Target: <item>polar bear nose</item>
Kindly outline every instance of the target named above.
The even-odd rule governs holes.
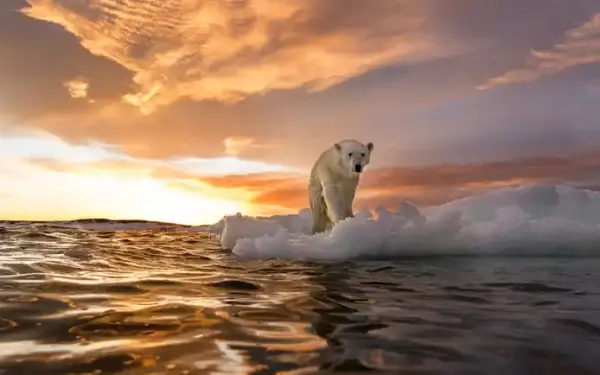
[[[354,168],[355,172],[360,173],[362,170],[362,166],[360,164],[356,164]]]

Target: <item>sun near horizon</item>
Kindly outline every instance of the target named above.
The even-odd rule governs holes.
[[[213,224],[225,216],[241,212],[251,215],[269,214],[274,211],[249,204],[252,194],[236,188],[217,188],[205,182],[201,178],[230,178],[247,174],[283,170],[281,166],[248,161],[232,156],[236,152],[226,149],[223,157],[208,159],[179,159],[169,161],[131,158],[98,145],[74,146],[50,134],[34,131],[13,133],[10,138],[0,138],[0,156],[4,159],[3,168],[10,167],[10,174],[5,172],[0,197],[11,195],[13,199],[4,201],[1,209],[5,220],[55,221],[94,218],[104,218],[114,220],[129,220],[134,219],[190,225]],[[32,155],[29,161],[22,161],[20,155]],[[230,146],[236,140],[226,139],[225,144]]]

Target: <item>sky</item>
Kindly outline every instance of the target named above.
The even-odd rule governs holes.
[[[312,164],[321,152],[339,140],[352,138],[375,145],[370,165],[360,182],[355,208],[394,207],[401,198],[426,206],[498,188],[528,183],[563,183],[594,189],[600,187],[600,0],[594,0],[173,0],[1,0],[0,9],[0,220],[65,220],[95,217],[156,220],[188,224],[213,223],[226,214],[266,215],[292,213],[308,206],[307,179]]]

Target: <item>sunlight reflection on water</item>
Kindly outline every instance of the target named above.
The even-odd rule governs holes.
[[[136,374],[292,374],[340,371],[360,372],[374,370],[396,374],[400,371],[419,370],[430,374],[494,369],[494,374],[539,373],[549,366],[561,373],[589,374],[595,368],[600,336],[600,279],[597,260],[503,260],[461,259],[353,262],[323,264],[276,260],[242,261],[225,252],[200,232],[144,231],[103,232],[72,229],[41,229],[15,228],[3,234],[0,255],[0,374],[87,374],[91,373]]]

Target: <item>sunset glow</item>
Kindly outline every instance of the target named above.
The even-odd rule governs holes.
[[[423,205],[436,204],[499,187],[538,182],[564,183],[596,189],[600,184],[597,168],[600,162],[599,92],[600,60],[600,3],[594,1],[498,0],[465,3],[457,0],[305,1],[254,0],[205,2],[201,1],[13,0],[0,2],[0,42],[3,47],[0,74],[0,220],[64,220],[96,217],[155,220],[187,224],[213,223],[225,215],[241,212],[253,215],[291,213],[308,206],[307,181],[312,164],[322,151],[340,139],[352,138],[376,144],[373,156],[359,188],[355,208],[394,207],[400,199],[410,199]]]

